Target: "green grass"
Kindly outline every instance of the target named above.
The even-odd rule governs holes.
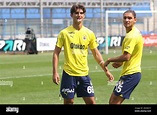
[[[0,104],[63,104],[63,99],[59,95],[59,85],[55,85],[52,81],[52,52],[44,52],[37,55],[0,55]],[[157,93],[157,77],[156,73],[157,69],[157,48],[153,48],[151,49],[145,48],[143,53],[142,64],[142,78],[139,84],[133,92],[129,100],[125,100],[123,104],[157,104],[157,99],[156,97]],[[89,63],[90,73],[89,73],[93,83],[96,99],[97,104],[107,104],[114,85],[108,85],[107,78],[104,73],[96,62],[90,53],[88,59]],[[121,53],[119,48],[115,49],[110,49],[108,55],[102,54],[105,60],[109,57],[117,56]],[[115,77],[116,82],[119,78],[120,69],[115,69],[109,65],[109,68]],[[63,52],[60,56],[59,69],[60,76],[61,76],[63,60]],[[75,104],[84,104],[82,98],[75,98]],[[6,83],[13,83],[12,86]],[[152,53],[149,51],[152,50]]]

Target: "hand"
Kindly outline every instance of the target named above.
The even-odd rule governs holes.
[[[114,76],[108,71],[106,71],[106,76],[107,76],[109,80],[107,80],[111,82],[114,81]]]
[[[53,74],[53,75],[52,79],[53,77],[53,82],[58,85],[59,85],[60,81],[60,78],[58,73]]]
[[[109,63],[111,63],[107,60],[104,64],[104,66],[108,66]]]
[[[111,65],[115,68],[119,68],[118,67],[122,66],[123,62],[115,62]]]

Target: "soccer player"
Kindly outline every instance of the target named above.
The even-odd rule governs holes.
[[[140,81],[141,77],[141,63],[143,48],[143,40],[142,36],[140,32],[135,26],[135,24],[137,20],[135,11],[131,10],[128,10],[123,13],[123,24],[126,30],[126,35],[123,41],[122,46],[122,55],[116,57],[110,58],[105,62],[105,66],[106,66],[111,62],[113,62],[112,65],[115,68],[121,67],[122,65],[122,70],[120,74],[120,77],[118,82],[114,88],[109,101],[109,104],[121,104],[125,99],[129,99],[131,94]]]
[[[60,79],[57,68],[58,67],[59,55],[63,46],[64,50],[64,61],[63,70],[60,89],[60,93],[63,98],[64,98],[64,104],[73,104],[74,102],[74,97],[76,93],[78,97],[82,97],[83,99],[86,104],[96,104],[94,96],[94,91],[90,76],[89,75],[89,70],[87,57],[88,55],[88,49],[90,49],[95,59],[100,65],[101,67],[104,71],[110,82],[111,81],[115,79],[106,66],[104,66],[104,62],[102,57],[98,49],[97,50],[98,45],[95,34],[90,30],[84,26],[83,25],[83,21],[85,17],[86,10],[84,6],[80,4],[76,5],[71,6],[70,14],[73,20],[73,24],[66,28],[60,31],[59,36],[58,34],[57,40],[52,59],[53,65],[53,72],[52,79],[55,84],[59,84],[60,83]]]

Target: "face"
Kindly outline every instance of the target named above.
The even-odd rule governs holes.
[[[123,24],[125,27],[125,28],[129,29],[130,28],[131,29],[136,22],[136,19],[131,12],[128,12],[124,14],[123,17]]]
[[[83,22],[84,17],[85,19],[85,14],[82,9],[77,9],[75,13],[74,11],[73,15],[72,13],[71,16],[73,19],[74,23],[79,23]]]

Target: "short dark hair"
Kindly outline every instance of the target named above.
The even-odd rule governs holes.
[[[86,14],[86,7],[85,9],[84,5],[80,4],[74,4],[71,8],[70,12],[71,14],[75,13],[77,9],[82,9],[84,14],[85,12]]]
[[[134,17],[135,18],[136,18],[136,14],[134,10],[130,10],[130,9],[126,11],[122,14],[124,15],[126,13],[132,13]]]

